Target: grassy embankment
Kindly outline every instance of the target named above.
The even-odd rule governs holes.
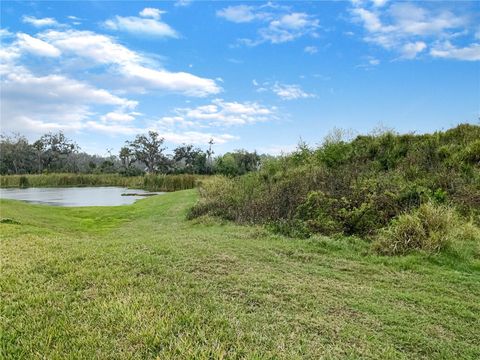
[[[53,173],[52,174],[30,175],[12,175],[0,176],[0,187],[6,188],[13,187],[55,187],[78,186],[116,186],[145,189],[151,191],[174,191],[190,189],[194,187],[197,179],[202,177],[198,175],[152,175],[127,177],[116,174],[83,174]]]
[[[195,191],[189,190],[144,199],[130,206],[98,208],[71,208],[51,207],[1,200],[1,217],[13,219],[17,224],[1,223],[1,359],[28,358],[62,359],[66,358],[211,359],[219,358],[294,359],[376,358],[381,359],[474,359],[480,357],[480,258],[445,252],[433,255],[417,252],[401,257],[386,257],[373,254],[368,243],[355,238],[329,238],[316,235],[304,240],[292,239],[267,233],[260,228],[215,222],[208,217],[186,222],[185,215],[197,197]]]

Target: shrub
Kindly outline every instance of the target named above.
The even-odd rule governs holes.
[[[473,165],[480,165],[480,140],[476,140],[463,150],[460,155],[462,160],[463,160]]]
[[[274,233],[283,235],[294,238],[302,238],[300,239],[309,238],[312,234],[306,226],[304,222],[296,220],[277,220],[267,224],[267,229]]]
[[[454,242],[473,236],[472,227],[461,220],[453,209],[449,207],[432,203],[426,203],[410,213],[403,214],[394,219],[388,227],[379,233],[376,240],[373,244],[374,249],[379,253],[387,255],[399,255],[408,253],[415,250],[423,250],[430,253],[435,253],[444,250]]]
[[[234,181],[224,176],[211,176],[208,180],[200,182],[199,190],[201,198],[193,208],[192,207],[187,215],[188,220],[204,215],[220,216],[228,220],[235,220],[235,208],[237,204],[234,198]]]
[[[310,232],[319,233],[326,235],[342,232],[343,227],[339,220],[334,217],[332,213],[333,213],[337,210],[339,201],[328,197],[321,191],[315,191],[310,193],[305,201],[297,209],[295,217],[297,221],[302,221],[306,227]]]
[[[25,188],[29,187],[29,182],[27,177],[25,176],[20,176],[19,181],[19,187],[21,188]]]

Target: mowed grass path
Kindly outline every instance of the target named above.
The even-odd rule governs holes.
[[[440,255],[430,257],[419,255],[397,258],[379,257],[369,252],[367,243],[360,240],[317,238],[306,240],[289,239],[268,234],[260,228],[222,224],[213,220],[185,221],[185,213],[196,199],[195,190],[189,190],[148,198],[130,206],[97,208],[65,208],[34,205],[11,201],[1,201],[1,218],[14,218],[22,224],[1,224],[1,358],[10,359],[278,359],[356,359],[360,358],[395,359],[480,359],[480,260]]]

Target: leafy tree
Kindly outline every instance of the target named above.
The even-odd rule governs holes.
[[[35,154],[36,164],[36,169],[38,173],[41,173],[43,168],[43,159],[44,145],[42,141],[38,140],[34,142],[32,146],[34,150]]]
[[[207,161],[207,154],[204,152],[200,150],[200,151],[196,152],[194,157],[193,162],[194,173],[205,174],[207,174],[209,170],[208,168]]]
[[[166,149],[162,146],[164,142],[164,138],[159,137],[158,133],[154,131],[149,131],[147,135],[137,135],[134,141],[130,143],[130,145],[136,159],[145,164],[149,173],[152,173],[167,170],[169,163],[168,158],[162,152]]]
[[[14,134],[12,137],[1,135],[0,140],[0,171],[2,174],[11,173],[17,174],[30,172],[32,170],[34,163],[34,150],[25,137],[19,134]]]
[[[55,171],[76,170],[75,164],[68,164],[68,159],[71,154],[78,152],[79,147],[76,143],[69,139],[61,131],[57,133],[49,133],[44,135],[37,141],[35,146],[39,151],[43,151],[42,158],[44,168]]]
[[[216,160],[215,167],[216,172],[227,176],[234,176],[238,175],[238,168],[236,163],[235,158],[232,153],[227,153],[222,156],[217,158]]]
[[[174,149],[173,159],[178,168],[179,167],[182,172],[191,173],[206,173],[206,154],[202,150],[198,148],[194,148],[192,144],[188,145],[184,144]]]
[[[101,163],[100,167],[100,171],[103,173],[115,173],[116,171],[114,162],[110,160],[105,160]]]
[[[131,165],[136,161],[133,150],[127,146],[125,146],[120,149],[119,156],[122,165],[124,169],[127,169],[131,167]]]
[[[218,173],[229,176],[236,176],[245,174],[245,173],[258,170],[260,163],[260,159],[259,155],[255,152],[249,152],[245,150],[238,150],[234,152],[229,152],[220,157],[216,158],[215,171]]]

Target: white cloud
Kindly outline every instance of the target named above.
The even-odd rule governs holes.
[[[167,24],[155,18],[148,18],[131,16],[127,17],[117,16],[112,19],[105,21],[104,24],[108,29],[127,32],[135,34],[140,34],[160,37],[164,37],[178,38],[178,33]]]
[[[158,20],[162,14],[166,12],[156,8],[145,8],[138,14],[142,17],[149,17]]]
[[[318,48],[314,46],[307,46],[304,48],[304,52],[305,52],[309,54],[314,54],[318,52]]]
[[[89,129],[109,135],[133,135],[147,132],[147,131],[151,130],[159,132],[160,136],[170,143],[178,144],[207,145],[212,138],[215,144],[223,144],[230,141],[239,139],[240,137],[229,134],[219,134],[208,132],[188,131],[182,132],[168,131],[164,131],[155,127],[141,128],[119,124],[107,124],[91,121],[86,124]],[[52,127],[48,130],[57,130],[56,124],[52,124]]]
[[[108,113],[104,115],[99,118],[104,122],[131,122],[135,120],[135,116],[140,114],[136,112],[127,113],[122,109],[118,109],[118,110],[111,112]]]
[[[228,102],[221,99],[217,99],[208,104],[190,108],[178,108],[173,111],[174,115],[162,117],[151,124],[150,128],[159,132],[167,141],[179,144],[184,143],[203,145],[207,144],[210,139],[213,139],[215,143],[221,144],[238,139],[238,137],[227,133],[218,133],[212,130],[212,128],[221,127],[219,128],[235,125],[247,125],[262,121],[267,121],[275,118],[276,107],[268,108],[252,102]]]
[[[373,33],[379,33],[390,36],[394,38],[405,37],[411,35],[417,35],[417,36],[441,34],[450,29],[454,29],[466,25],[466,19],[462,17],[457,16],[449,11],[440,9],[435,12],[430,11],[411,3],[395,3],[383,12],[378,9],[374,9],[370,10],[359,7],[351,10],[355,20],[362,22],[367,31]],[[382,23],[381,16],[385,18],[386,23]]]
[[[152,89],[158,89],[170,92],[182,93],[189,96],[202,97],[220,92],[220,89],[214,80],[203,78],[184,72],[171,72],[164,70],[157,70],[133,63],[122,66],[122,75],[131,81],[132,85],[137,84],[140,86]]]
[[[381,7],[385,5],[386,4],[388,0],[372,0],[373,4],[377,7]]]
[[[221,90],[214,80],[203,78],[184,72],[170,72],[161,68],[153,61],[143,55],[126,48],[111,37],[88,31],[80,31],[69,29],[64,31],[48,30],[33,36],[21,33],[0,49],[0,68],[2,95],[1,115],[3,128],[28,134],[37,134],[57,130],[101,132],[112,134],[134,134],[146,130],[136,126],[135,121],[140,113],[133,111],[139,103],[114,94],[108,90],[99,88],[61,73],[65,70],[71,71],[71,68],[64,67],[65,62],[81,63],[83,69],[93,68],[95,72],[106,78],[111,77],[123,79],[122,90],[128,90],[132,85],[149,90],[158,90],[194,96],[204,96],[217,93]],[[28,62],[22,63],[26,55],[37,57],[52,57],[52,62],[46,63],[41,70],[42,75],[36,75],[25,66]],[[233,137],[227,134],[216,135],[218,142],[227,141]],[[182,140],[200,136],[201,132],[195,133],[183,134]],[[170,138],[181,138],[177,131],[169,130]],[[185,126],[193,125],[186,121]],[[203,136],[210,137],[212,133]]]
[[[37,35],[43,40],[60,49],[66,55],[70,55],[87,59],[92,61],[97,64],[124,64],[134,62],[140,62],[142,59],[140,55],[119,44],[113,39],[105,35],[102,35],[89,31],[67,30],[65,31],[50,30]]]
[[[258,29],[258,37],[255,39],[246,38],[238,39],[238,43],[250,46],[256,46],[263,43],[268,42],[276,44],[292,41],[298,38],[306,35],[317,36],[316,30],[319,28],[319,21],[313,17],[303,12],[291,12],[289,7],[268,3],[265,5],[236,5],[226,7],[216,12],[218,16],[235,23],[248,23],[257,20],[263,23],[263,26]]]
[[[233,6],[229,6],[220,10],[216,12],[217,16],[221,17],[229,21],[237,23],[243,23],[250,22],[254,20],[262,17],[262,15],[255,13],[255,7],[246,5],[237,5]]]
[[[88,31],[79,31],[75,30],[59,31],[51,30],[40,34],[41,39],[51,44],[59,49],[65,54],[94,61],[92,65],[99,64],[112,66],[112,71],[116,72],[124,81],[127,85],[133,88],[165,91],[200,97],[218,93],[222,90],[213,79],[204,78],[185,72],[171,72],[164,69],[156,69],[146,65],[148,59],[118,43],[113,39],[107,36]]]
[[[427,45],[426,46],[425,42],[419,41],[415,41],[417,42],[412,42],[404,44],[401,49],[401,53],[403,58],[407,59],[411,59],[416,58],[419,53],[426,49]]]
[[[435,45],[430,51],[430,55],[434,57],[450,59],[462,60],[469,61],[480,61],[480,43],[473,43],[468,46],[460,48],[454,46],[448,41],[443,42],[443,43]]]
[[[193,1],[191,0],[177,0],[174,5],[176,7],[185,7],[190,5]]]
[[[238,137],[230,134],[215,134],[202,132],[192,131],[188,131],[186,132],[161,132],[161,136],[167,141],[177,144],[183,144],[206,145],[212,138],[215,144],[223,144],[230,141],[238,139]]]
[[[400,31],[408,34],[417,35],[440,34],[444,33],[447,30],[464,26],[466,23],[466,19],[462,17],[457,16],[449,11],[440,9],[435,12],[431,12],[414,4],[408,3],[394,3],[389,9],[389,13],[394,21],[395,31]]]
[[[62,129],[78,130],[86,127],[86,122],[96,116],[92,109],[93,106],[112,106],[122,109],[132,109],[137,106],[137,102],[116,96],[103,89],[99,89],[85,83],[60,75],[36,76],[23,67],[10,65],[10,71],[3,74],[1,83],[2,91],[2,105],[1,110],[2,126],[12,131],[32,132],[37,133],[47,130]]]
[[[60,50],[54,46],[46,42],[23,33],[16,34],[18,39],[17,43],[18,47],[23,50],[28,52],[39,56],[54,57],[58,57],[62,54]]]
[[[140,128],[128,125],[124,125],[116,123],[114,124],[109,123],[109,124],[92,121],[88,121],[85,125],[85,128],[92,131],[103,133],[110,135],[133,135],[145,132],[145,129]]]
[[[363,23],[365,28],[370,32],[382,31],[383,32],[385,31],[379,18],[378,15],[371,11],[361,8],[357,8],[352,10],[352,12],[359,21],[360,19]]]
[[[320,26],[318,20],[314,19],[310,16],[304,13],[293,13],[284,15],[278,19],[271,21],[268,27],[260,29],[259,32],[263,41],[269,41],[274,44],[276,44],[291,41],[304,35],[309,34],[315,34],[315,30]]]
[[[48,17],[46,18],[37,18],[33,16],[23,16],[22,18],[22,22],[30,24],[36,27],[57,26],[59,25],[57,21],[53,18]]]
[[[431,43],[444,42],[459,36],[464,36],[468,34],[469,19],[464,16],[460,16],[445,8],[440,6],[432,10],[420,6],[414,3],[402,2],[393,3],[392,5],[383,7],[386,3],[375,1],[372,9],[364,2],[355,2],[351,12],[353,21],[362,23],[366,33],[363,40],[379,45],[388,50],[398,52],[403,59],[413,59],[429,47]],[[460,52],[468,55],[453,55],[448,57],[460,59],[472,59],[471,48],[475,49],[475,43],[465,48]],[[434,50],[429,53],[433,56],[439,53]]]
[[[255,102],[228,102],[221,99],[214,99],[211,104],[198,106],[194,108],[178,108],[174,110],[175,115],[161,118],[157,123],[164,126],[197,127],[201,128],[223,126],[244,125],[267,121],[276,118],[276,108],[263,106]]]
[[[23,94],[23,97],[19,97],[18,101],[28,100],[33,97],[39,101],[38,107],[49,103],[52,99],[56,100],[61,99],[66,103],[91,103],[121,105],[131,107],[136,107],[136,102],[132,101],[116,96],[105,90],[95,88],[85,83],[59,75],[35,76],[27,71],[19,72],[18,67],[16,72],[7,75],[4,80],[3,97],[12,101],[11,94]]]
[[[377,66],[380,64],[380,60],[374,57],[370,56],[366,56],[365,58],[365,62],[362,63],[356,66],[358,68],[363,68],[367,70],[370,70],[376,66]]]
[[[8,74],[14,70],[14,66],[16,61],[21,55],[20,49],[18,47],[8,46],[2,46],[0,49],[0,75],[4,75]]]
[[[13,36],[13,33],[6,29],[2,28],[0,28],[0,38],[5,38]]]
[[[80,18],[72,15],[68,15],[70,16],[67,16],[67,19],[71,20],[71,23],[74,25],[78,25],[82,24],[82,20],[84,20]]]
[[[301,89],[300,85],[288,84],[281,84],[277,82],[273,85],[272,90],[276,95],[285,100],[292,100],[304,98],[308,98],[315,97],[315,95],[308,93]]]

